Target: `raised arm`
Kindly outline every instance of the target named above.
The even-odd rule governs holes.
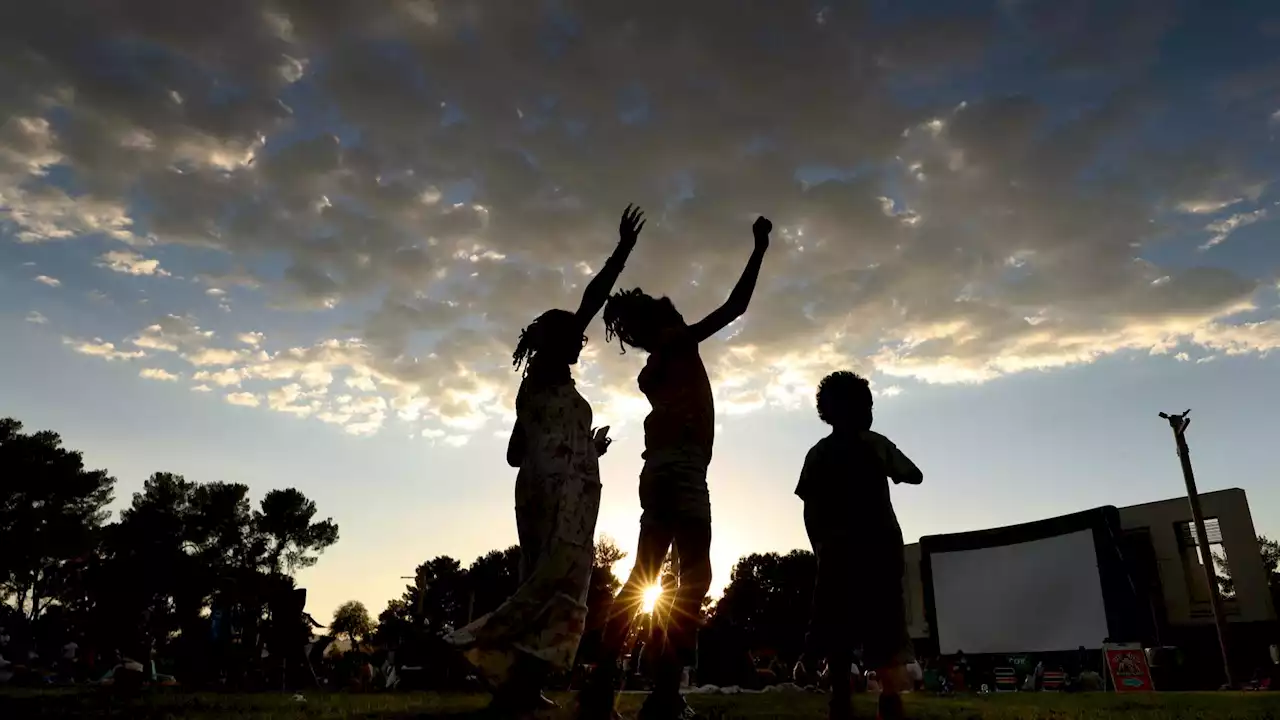
[[[690,333],[693,340],[699,343],[717,333],[746,312],[755,288],[764,255],[768,247],[772,223],[764,217],[759,217],[752,226],[755,243],[755,248],[740,278],[726,302],[703,319],[690,327]]]
[[[602,268],[586,287],[580,306],[576,313],[576,318],[584,331],[606,302],[645,223],[641,208],[628,205],[621,218],[619,226],[619,244]]]

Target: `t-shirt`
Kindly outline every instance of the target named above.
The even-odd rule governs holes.
[[[661,461],[668,454],[709,464],[714,440],[715,411],[711,384],[696,343],[681,336],[650,355],[638,379],[639,386],[653,408],[644,421],[645,450],[642,456],[645,460]]]
[[[901,546],[904,541],[891,501],[888,484],[890,477],[911,482],[919,473],[912,462],[885,437],[870,431],[853,434],[834,431],[814,445],[807,455],[795,493],[804,501],[806,528],[812,541],[851,536],[855,541]]]

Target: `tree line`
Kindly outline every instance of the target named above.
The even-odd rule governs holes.
[[[110,511],[116,480],[106,470],[85,468],[81,453],[65,448],[55,431],[24,432],[20,421],[0,418],[0,623],[11,636],[55,648],[70,638],[105,650],[133,648],[141,637],[152,639],[190,677],[207,671],[213,617],[234,612],[240,630],[237,646],[257,649],[256,631],[269,624],[275,603],[295,588],[293,572],[313,565],[339,538],[338,526],[330,519],[319,519],[316,504],[295,488],[270,490],[255,507],[244,484],[191,481],[169,472],[155,472],[113,521]],[[431,639],[498,607],[519,585],[520,552],[514,546],[482,555],[466,566],[450,556],[438,556],[417,566],[414,580],[374,618],[356,600],[339,607],[330,624],[330,634],[360,645],[436,654]],[[748,651],[765,649],[787,659],[800,653],[817,562],[809,551],[797,550],[786,553],[753,553],[739,560],[719,601],[705,604],[699,659],[703,678],[740,675]],[[588,628],[579,657],[590,663],[608,607],[621,584],[612,570],[626,555],[607,537],[598,540],[588,599]],[[1264,537],[1259,540],[1273,596],[1280,602],[1280,545]],[[1223,590],[1231,591],[1229,567],[1222,566]]]
[[[197,483],[170,472],[154,473],[113,521],[109,508],[117,481],[106,470],[86,468],[81,453],[65,447],[55,431],[24,432],[22,422],[0,418],[0,621],[12,639],[46,651],[74,639],[80,646],[133,655],[143,638],[178,656],[199,656],[210,636],[212,617],[219,608],[236,608],[242,625],[253,631],[268,620],[273,605],[295,588],[293,572],[311,565],[339,539],[339,527],[330,519],[319,519],[316,504],[295,488],[270,490],[255,507],[244,484],[215,482]]]

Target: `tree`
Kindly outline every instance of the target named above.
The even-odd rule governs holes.
[[[412,606],[400,598],[389,600],[386,608],[379,614],[374,635],[374,639],[377,644],[388,647],[397,648],[415,635],[415,628],[413,623]]]
[[[336,609],[329,629],[334,636],[346,635],[353,649],[357,648],[360,642],[372,634],[374,627],[368,611],[365,605],[359,601],[352,600],[342,604]]]
[[[1257,541],[1259,545],[1261,559],[1269,588],[1274,599],[1280,596],[1280,543],[1259,534]],[[1230,597],[1235,596],[1235,588],[1229,563],[1225,556],[1214,554],[1214,559],[1217,570],[1219,589],[1223,596]]]
[[[268,566],[271,571],[291,574],[296,570],[313,566],[317,560],[316,556],[338,541],[338,526],[330,519],[318,522],[311,522],[317,513],[316,505],[298,490],[290,488],[283,490],[272,490],[261,500],[260,511],[254,514],[255,527],[268,542]]]
[[[60,435],[50,430],[24,435],[21,423],[11,418],[0,419],[0,598],[11,598],[16,610],[33,622],[61,593],[69,581],[69,572],[93,551],[103,524],[109,515],[105,508],[111,501],[115,480],[103,470],[85,470],[81,453],[63,448]]]
[[[602,535],[597,539],[594,549],[593,565],[588,594],[588,626],[594,628],[602,624],[614,597],[621,588],[622,583],[613,572],[614,566],[627,556],[610,536]]]
[[[520,580],[521,553],[518,544],[503,550],[494,550],[476,559],[466,571],[466,587],[468,594],[465,600],[465,617],[468,621],[494,610],[515,593],[519,586]]]
[[[439,556],[418,566],[415,573],[415,583],[406,587],[400,599],[405,613],[414,625],[433,634],[443,631],[447,628],[457,628],[465,624],[468,591],[465,571],[457,560],[448,556]]]
[[[84,624],[100,629],[98,634],[119,643],[129,639],[113,637],[139,618],[146,618],[146,629],[156,639],[181,638],[179,654],[185,652],[190,666],[206,655],[201,644],[211,628],[207,611],[216,607],[227,613],[234,608],[247,632],[247,644],[270,611],[270,606],[296,585],[282,570],[315,562],[314,555],[330,545],[338,530],[331,522],[311,523],[316,507],[297,490],[272,491],[254,513],[245,484],[196,483],[174,473],[158,472],[149,477],[115,524],[107,528],[96,565],[85,576],[85,585],[78,589]]]
[[[735,627],[746,634],[756,646],[772,648],[785,655],[795,655],[800,651],[807,624],[813,584],[816,576],[816,559],[810,551],[794,550],[784,556],[778,553],[751,554],[741,559],[732,571],[730,581],[712,616],[713,623]]]

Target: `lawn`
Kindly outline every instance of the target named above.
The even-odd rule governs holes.
[[[189,718],[195,720],[232,717],[259,720],[297,718],[351,718],[386,720],[477,715],[487,700],[486,696],[419,693],[374,694],[310,693],[302,703],[284,694],[228,694],[155,691],[132,697],[101,691],[9,691],[0,691],[0,718],[110,717],[148,719]],[[941,698],[918,695],[907,698],[909,715],[920,720],[1037,719],[1065,720],[1103,718],[1163,719],[1200,718],[1255,720],[1280,718],[1280,693],[1168,693],[1123,698],[1112,694],[1066,695],[1038,693]],[[825,704],[823,696],[802,694],[767,694],[730,696],[693,696],[690,703],[709,718],[768,717],[824,718]],[[640,701],[639,695],[623,695],[620,709],[626,717],[633,717]],[[858,708],[862,717],[875,717],[871,698],[861,697]],[[570,717],[562,712],[554,717]]]

